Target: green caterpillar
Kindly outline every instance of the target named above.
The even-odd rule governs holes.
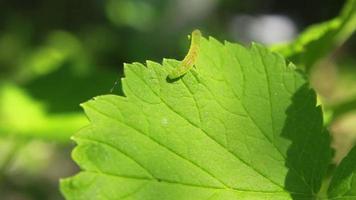
[[[189,50],[187,54],[180,65],[171,72],[168,76],[169,79],[175,79],[180,77],[186,73],[194,66],[197,59],[200,47],[200,42],[202,35],[200,31],[196,29],[196,30],[193,31],[191,35],[191,42]]]

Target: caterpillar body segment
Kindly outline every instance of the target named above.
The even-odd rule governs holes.
[[[180,77],[186,73],[194,66],[198,56],[200,48],[200,42],[202,35],[200,31],[198,30],[194,30],[191,35],[191,42],[189,50],[187,54],[184,58],[180,65],[172,71],[171,72],[168,76],[169,79],[176,79]]]

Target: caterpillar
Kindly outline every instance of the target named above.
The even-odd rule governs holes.
[[[200,42],[202,35],[200,31],[196,29],[196,30],[193,31],[191,35],[191,42],[189,50],[187,54],[184,58],[180,65],[176,68],[172,70],[168,76],[169,79],[176,79],[180,77],[186,73],[194,66],[198,56],[200,47]]]

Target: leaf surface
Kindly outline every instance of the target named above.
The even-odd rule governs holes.
[[[153,199],[167,200],[262,199],[284,200],[289,199],[314,199],[319,189],[331,156],[328,135],[323,129],[321,110],[316,104],[315,93],[308,86],[302,74],[296,71],[292,64],[287,65],[284,59],[279,55],[258,44],[253,44],[250,49],[228,42],[222,44],[213,38],[202,39],[201,48],[195,67],[180,79],[173,82],[167,82],[167,76],[172,68],[178,66],[180,62],[173,60],[164,60],[162,65],[149,61],[145,65],[138,63],[126,64],[122,84],[125,96],[106,95],[97,97],[82,105],[91,123],[73,137],[78,144],[73,153],[73,157],[83,171],[73,177],[62,180],[61,185],[62,192],[67,199]]]
[[[313,25],[309,27],[304,31],[293,41],[289,43],[285,44],[276,45],[271,47],[272,50],[280,53],[288,59],[295,63],[300,67],[307,71],[320,59],[330,53],[334,49],[340,46],[355,32],[356,28],[356,0],[347,0],[342,10],[338,16],[328,21]]]
[[[336,169],[330,184],[328,191],[328,195],[330,199],[339,200],[349,200],[356,199],[356,179],[355,175],[356,171],[356,147],[354,147],[344,159]]]

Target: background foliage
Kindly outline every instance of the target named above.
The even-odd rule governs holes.
[[[69,152],[73,145],[69,138],[75,132],[88,123],[78,104],[95,96],[109,93],[114,86],[113,94],[121,94],[121,87],[114,82],[122,75],[122,63],[136,61],[142,62],[148,59],[160,62],[162,57],[182,58],[188,46],[186,36],[193,28],[200,28],[203,32],[225,39],[247,43],[253,40],[268,44],[272,44],[292,39],[306,27],[312,24],[325,21],[337,16],[345,1],[328,0],[306,1],[297,1],[269,0],[261,2],[256,0],[220,0],[165,0],[136,0],[76,1],[36,0],[26,1],[0,1],[0,166],[0,192],[2,199],[62,199],[58,189],[58,178],[72,175],[78,170],[71,160]],[[310,70],[310,79],[325,106],[325,110],[330,123],[330,128],[335,136],[334,146],[338,148],[334,160],[337,164],[351,146],[356,130],[355,124],[356,88],[356,59],[355,61],[356,40],[354,35],[347,42],[314,63]]]

